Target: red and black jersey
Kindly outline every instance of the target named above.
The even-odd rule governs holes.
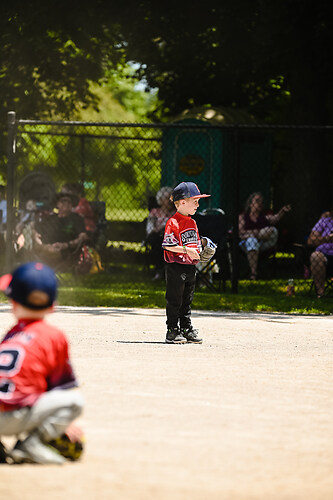
[[[7,411],[26,406],[32,406],[43,393],[54,388],[66,388],[78,386],[69,358],[67,339],[62,331],[50,325],[43,320],[20,320],[7,334],[0,344],[0,410]]]
[[[196,222],[190,216],[186,216],[176,212],[177,213],[168,220],[165,227],[164,238],[162,245],[164,249],[164,258],[166,262],[171,263],[177,262],[183,264],[196,264],[200,261],[198,259],[194,260],[186,253],[178,253],[166,250],[165,247],[179,246],[187,246],[196,249],[200,255],[202,249],[201,242]]]

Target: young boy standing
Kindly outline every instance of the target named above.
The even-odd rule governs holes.
[[[63,435],[74,419],[81,414],[83,407],[82,397],[78,391],[68,390],[78,385],[70,363],[68,351],[68,342],[63,332],[45,322],[45,316],[53,311],[57,290],[56,278],[51,268],[38,262],[29,262],[17,268],[12,275],[5,275],[0,280],[0,288],[10,299],[13,314],[18,323],[7,333],[0,344],[0,436],[15,436],[18,440],[8,455],[14,463],[26,462],[44,464],[61,464],[67,460],[53,448],[48,446],[49,442]]]
[[[163,240],[164,258],[166,262],[166,304],[167,326],[166,343],[179,344],[188,343],[203,343],[198,335],[198,331],[194,329],[191,323],[191,305],[194,295],[196,276],[196,265],[199,261],[202,246],[196,222],[190,217],[196,213],[199,206],[199,199],[211,196],[206,194],[201,194],[197,185],[192,182],[182,182],[174,188],[171,198],[178,212],[167,221]]]

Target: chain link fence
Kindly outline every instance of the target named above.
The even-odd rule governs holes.
[[[146,229],[150,213],[163,224],[156,195],[163,186],[174,187],[178,182],[190,180],[198,184],[201,191],[209,193],[212,197],[200,200],[200,214],[203,234],[206,221],[212,239],[219,238],[219,251],[215,260],[206,271],[206,285],[212,289],[229,291],[247,293],[286,293],[287,281],[291,294],[295,286],[298,294],[321,293],[330,283],[331,263],[322,253],[315,254],[311,261],[311,254],[319,244],[326,243],[325,252],[330,252],[332,184],[332,174],[328,166],[332,163],[332,127],[288,127],[248,125],[214,125],[196,120],[165,124],[121,124],[70,122],[48,122],[17,119],[14,113],[8,113],[7,220],[2,226],[3,242],[3,268],[7,270],[23,260],[40,257],[38,253],[40,243],[52,244],[51,237],[40,234],[54,223],[59,224],[57,193],[75,184],[82,188],[80,196],[88,201],[94,212],[95,228],[89,232],[89,250],[94,249],[95,268],[81,267],[82,272],[106,272],[116,266],[130,265],[147,274],[149,280],[156,274],[156,251],[148,241]],[[81,249],[71,248],[69,259],[66,237],[56,255],[61,265],[53,261],[55,269],[62,273],[62,265],[68,259],[68,269],[63,271],[69,284],[78,271],[77,260],[83,258]],[[249,203],[250,212],[245,212],[246,203],[252,193],[256,193],[263,210]],[[270,239],[260,231],[267,225],[276,227],[274,236]],[[317,239],[312,238],[312,247],[307,244],[311,230],[318,220]],[[72,233],[70,241],[76,241]]]

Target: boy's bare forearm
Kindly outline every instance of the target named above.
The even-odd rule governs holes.
[[[165,250],[170,251],[177,253],[185,253],[184,251],[184,247],[179,245],[175,246],[172,246],[164,247]]]
[[[189,255],[192,259],[198,259],[201,257],[195,248],[177,245],[174,246],[166,247],[163,248],[166,250],[171,251],[177,253],[181,253]]]

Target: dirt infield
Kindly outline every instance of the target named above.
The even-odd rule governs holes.
[[[224,313],[193,312],[193,322],[205,337],[202,345],[168,345],[164,343],[165,319],[163,310],[136,310],[104,308],[60,308],[48,321],[65,329],[70,341],[73,361],[86,401],[86,409],[81,421],[87,440],[85,455],[80,463],[69,463],[64,466],[0,465],[0,498],[11,500],[56,500],[60,499],[105,500],[235,500],[332,500],[333,496],[333,348],[332,317],[307,317],[254,313]],[[1,337],[13,322],[8,306],[1,305]]]

